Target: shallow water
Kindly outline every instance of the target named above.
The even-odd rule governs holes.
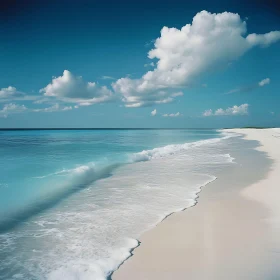
[[[197,194],[203,186],[215,179],[212,171],[232,163],[232,159],[229,154],[225,154],[223,147],[232,135],[212,130],[102,130],[91,131],[30,131],[0,132],[0,145],[1,163],[0,170],[0,231],[0,279],[105,279],[124,260],[130,255],[130,249],[138,245],[137,239],[142,232],[153,226],[170,213],[194,205]]]

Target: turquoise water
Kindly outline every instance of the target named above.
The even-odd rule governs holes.
[[[203,167],[205,170],[205,160],[210,165],[231,163],[229,155],[222,153],[222,149],[217,149],[221,139],[226,139],[225,135],[215,130],[71,130],[55,131],[45,130],[26,131],[0,131],[0,157],[0,279],[105,279],[129,254],[129,249],[138,245],[135,240],[142,231],[148,228],[169,212],[193,204],[200,187],[214,179],[211,174],[198,172]]]

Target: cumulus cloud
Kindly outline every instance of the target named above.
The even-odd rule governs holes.
[[[212,116],[213,114],[212,109],[207,109],[209,110],[205,110],[203,114],[203,116],[208,117],[208,116]]]
[[[248,109],[249,105],[247,104],[243,104],[239,106],[235,105],[232,107],[228,107],[230,108],[224,109],[220,108],[213,112],[212,109],[207,109],[209,110],[204,111],[203,116],[207,117],[212,116],[226,116],[233,115],[231,116],[240,115],[247,115],[248,113]]]
[[[151,113],[152,116],[155,116],[157,114],[157,110],[155,108]]]
[[[181,115],[178,111],[177,113],[165,114],[163,114],[163,117],[177,117],[182,116],[182,113]]]
[[[264,79],[263,80],[259,82],[259,86],[262,87],[266,85],[270,84],[270,79],[268,78]]]
[[[206,11],[202,11],[195,15],[191,24],[187,24],[180,29],[174,28],[163,27],[161,31],[161,36],[155,41],[153,49],[149,51],[148,58],[157,60],[156,66],[154,70],[148,72],[138,79],[122,78],[112,84],[114,90],[122,95],[127,107],[137,107],[155,104],[169,98],[173,100],[171,89],[185,87],[191,84],[191,82],[201,74],[213,68],[217,65],[225,65],[232,61],[237,59],[252,48],[257,46],[266,47],[280,39],[280,31],[274,31],[264,34],[250,34],[246,36],[247,29],[246,22],[241,20],[240,15],[228,12],[213,14]]]
[[[58,77],[53,78],[50,84],[40,90],[40,93],[42,93],[47,97],[54,97],[62,101],[72,103],[91,105],[96,103],[100,103],[107,102],[113,99],[113,93],[105,86],[100,86],[93,82],[86,82],[79,76],[74,76],[69,70],[64,70],[63,75]]]
[[[8,103],[10,104],[5,104],[1,110],[0,111],[0,116],[2,117],[6,117],[10,114],[13,114],[20,113],[27,110],[27,109],[24,105],[20,105],[12,103]]]
[[[17,90],[15,87],[9,86],[10,87],[0,89],[0,98],[3,99],[9,99],[15,97],[23,97],[24,95],[24,93]]]
[[[18,90],[15,87],[11,86],[6,87],[8,88],[4,88],[0,89],[0,102],[4,102],[16,100],[35,100],[39,98],[39,96],[32,95],[28,95],[25,93]]]

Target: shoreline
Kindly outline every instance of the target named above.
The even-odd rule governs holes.
[[[194,199],[194,204],[190,206],[179,209],[175,211],[171,212],[165,216],[163,218],[150,228],[146,230],[145,229],[141,235],[152,230],[156,227],[161,223],[171,216],[177,213],[179,213],[196,206],[198,202],[199,196],[203,189],[205,187],[209,184],[213,183],[213,182],[219,178],[215,177],[211,180],[212,181],[207,182],[199,187],[199,191],[195,194],[196,196]],[[134,256],[134,251],[140,246],[141,246],[142,241],[141,243],[140,239],[134,239],[137,243],[138,244],[134,247],[130,248],[129,253],[130,255],[120,263],[116,269],[109,273],[109,274],[106,279],[111,280],[115,279],[113,277],[113,276],[116,271],[124,264],[126,263],[126,261]]]
[[[264,166],[260,166],[259,170],[263,172],[260,179],[253,176],[247,178],[248,184],[243,184],[242,188],[222,190],[220,181],[224,174],[219,174],[218,178],[209,183],[207,188],[201,187],[197,195],[195,204],[180,211],[171,213],[152,229],[145,232],[141,236],[137,247],[131,250],[131,256],[126,259],[108,278],[113,280],[124,279],[171,279],[171,276],[186,277],[186,271],[191,274],[190,279],[224,279],[223,273],[223,269],[217,269],[217,265],[222,265],[224,262],[215,261],[215,259],[222,259],[225,253],[222,247],[229,244],[225,241],[218,243],[210,248],[201,244],[201,240],[194,234],[196,229],[200,235],[204,235],[204,226],[208,223],[204,212],[197,208],[205,208],[205,203],[211,205],[211,196],[226,196],[230,202],[233,202],[233,209],[240,203],[247,204],[243,208],[249,212],[253,209],[251,216],[256,218],[254,224],[259,230],[262,226],[262,236],[253,241],[257,244],[260,240],[259,253],[269,247],[267,240],[271,233],[264,230],[264,223],[260,220],[268,218],[267,207],[252,197],[246,197],[242,192],[249,187],[263,181],[268,180],[274,162],[268,162],[271,156],[266,149],[261,149],[261,143],[256,135],[248,137],[251,130],[258,134],[263,130],[249,129],[235,129],[226,131],[241,133],[244,139],[251,141],[259,141],[258,145],[249,148],[258,158],[263,151],[263,159],[266,163],[265,173],[263,170]],[[240,279],[248,279],[253,272],[249,273],[236,259],[236,252],[231,254],[225,254],[233,258],[230,263],[234,268]],[[219,212],[213,215],[214,224],[222,225],[227,222],[227,217],[219,218]],[[256,269],[261,272],[262,277],[271,271],[264,264],[262,269]],[[220,233],[223,240],[230,233],[225,230],[217,233]],[[199,268],[199,262],[207,254],[209,255],[207,260]],[[246,162],[240,153],[237,157],[236,163],[239,164],[239,160]],[[256,259],[251,265],[249,270],[253,268],[257,263],[261,263]],[[175,225],[179,232],[184,232],[181,236],[173,230]],[[221,203],[220,199],[214,199],[214,205]],[[240,172],[243,168],[238,167],[235,172]],[[190,228],[190,221],[194,225],[195,229]],[[222,207],[218,207],[218,210],[225,209],[225,205]],[[177,237],[172,239],[175,232]],[[258,212],[257,217],[253,216]],[[238,276],[234,275],[234,280]],[[197,260],[196,266],[194,259]],[[201,198],[198,196],[201,192]],[[238,248],[238,242],[235,244]],[[187,260],[182,262],[183,258]],[[191,241],[188,241],[188,236]]]

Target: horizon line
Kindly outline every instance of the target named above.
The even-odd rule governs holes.
[[[249,126],[245,127],[230,127],[210,128],[203,128],[199,127],[193,128],[147,128],[142,127],[140,128],[133,128],[129,127],[125,128],[117,127],[115,128],[111,127],[105,128],[107,127],[99,128],[75,128],[77,127],[69,128],[50,128],[52,127],[46,128],[0,128],[0,131],[16,131],[35,130],[182,130],[186,129],[193,130],[200,130],[227,129],[246,128],[254,128],[258,129],[265,128],[277,128],[274,126],[265,126],[267,127],[259,126]]]

